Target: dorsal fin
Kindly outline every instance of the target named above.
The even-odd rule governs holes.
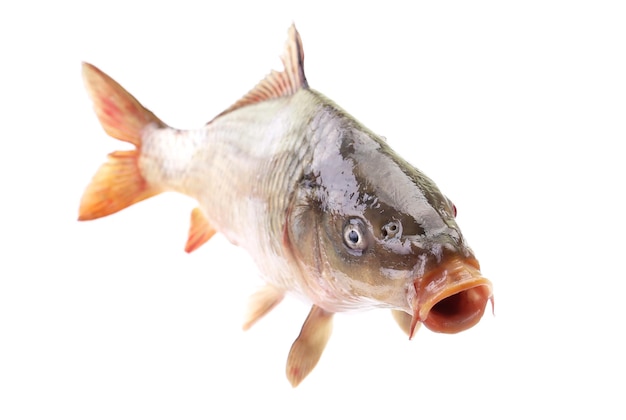
[[[303,66],[304,60],[304,53],[301,38],[294,24],[292,24],[288,31],[288,36],[281,59],[284,67],[284,71],[280,72],[273,70],[251,90],[238,101],[218,116],[220,116],[242,107],[267,100],[291,95],[302,89],[308,88]]]

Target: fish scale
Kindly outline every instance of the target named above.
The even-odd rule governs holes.
[[[278,113],[284,115],[279,119],[296,120],[293,106],[298,98],[280,99],[269,104],[263,103],[235,110],[214,121],[206,127],[207,160],[200,160],[201,164],[195,165],[191,184],[203,186],[190,195],[198,200],[211,225],[225,234],[230,241],[248,250],[260,264],[264,277],[278,286],[285,288],[293,287],[293,282],[297,279],[287,262],[282,237],[290,196],[302,174],[306,153],[310,154],[310,144],[302,124],[293,129],[299,131],[297,135],[286,135],[275,130],[266,130]],[[242,121],[247,121],[246,129],[234,131],[230,128],[242,126]],[[257,116],[252,125],[250,121],[252,116]],[[277,277],[276,271],[285,274]]]

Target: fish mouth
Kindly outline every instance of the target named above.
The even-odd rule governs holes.
[[[491,282],[481,275],[478,262],[473,258],[462,258],[454,257],[414,281],[414,285],[416,294],[410,303],[413,311],[413,317],[410,329],[411,338],[420,322],[432,331],[444,333],[457,333],[470,328],[477,324],[483,316],[488,300],[494,305]]]

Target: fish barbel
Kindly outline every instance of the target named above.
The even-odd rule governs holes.
[[[370,131],[331,101],[308,86],[303,67],[304,55],[300,36],[292,24],[282,58],[284,71],[273,71],[241,99],[198,130],[180,130],[169,127],[102,71],[83,62],[83,77],[100,122],[109,136],[134,144],[135,150],[112,152],[87,187],[80,204],[79,220],[89,220],[109,215],[164,191],[177,191],[196,199],[199,205],[192,213],[186,252],[194,251],[218,231],[234,244],[246,248],[268,284],[252,296],[244,325],[246,330],[279,303],[287,292],[299,297],[313,305],[287,358],[287,378],[296,387],[317,363],[330,336],[334,312],[381,307],[391,309],[395,319],[410,339],[421,324],[436,332],[454,333],[470,328],[480,320],[490,299],[493,305],[492,284],[480,274],[479,265],[455,222],[456,208],[425,175],[396,154],[381,137]]]

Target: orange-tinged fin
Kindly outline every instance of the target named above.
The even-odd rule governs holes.
[[[288,380],[294,388],[311,372],[318,362],[329,339],[332,331],[332,319],[333,313],[326,311],[315,305],[313,305],[297,339],[293,342],[288,358],[286,371]]]
[[[189,253],[197,249],[209,240],[216,232],[209,223],[204,214],[200,208],[193,208],[191,215],[188,239],[184,250]]]
[[[109,215],[140,201],[155,195],[161,191],[147,184],[140,171],[138,164],[141,145],[141,132],[149,123],[161,127],[166,126],[155,115],[145,108],[131,95],[114,80],[91,64],[83,63],[82,72],[86,88],[93,102],[95,111],[105,131],[114,138],[134,144],[139,150],[112,152],[106,163],[102,165],[87,188],[82,198],[79,211],[79,220],[89,220]]]
[[[135,150],[130,151],[117,151],[109,154],[107,162],[101,166],[86,189],[81,200],[79,211],[79,221],[91,220],[109,215],[121,210],[133,204],[153,196],[161,192],[148,186],[140,173],[137,161],[139,153]]]
[[[247,330],[282,301],[285,292],[271,285],[267,284],[251,296],[249,301],[248,308],[243,326],[243,331]]]
[[[242,98],[226,110],[219,115],[222,115],[242,107],[267,100],[291,95],[302,89],[308,88],[304,70],[304,53],[301,39],[296,27],[292,24],[288,31],[288,36],[281,59],[284,67],[284,71],[280,72],[273,70],[251,90]]]
[[[153,123],[160,127],[165,127],[164,123],[157,118],[154,114],[145,108],[129,93],[125,89],[103,72],[89,63],[83,63],[82,70],[83,77],[86,88],[93,102],[95,111],[104,129],[111,137],[131,143],[138,147],[141,147],[141,132],[148,124]]]

